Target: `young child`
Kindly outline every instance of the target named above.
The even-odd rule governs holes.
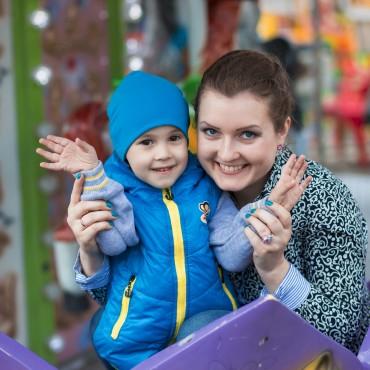
[[[184,320],[200,312],[211,310],[231,311],[237,308],[231,289],[215,260],[214,251],[220,265],[231,264],[224,259],[232,259],[236,270],[242,270],[251,259],[251,247],[244,234],[245,220],[243,216],[247,211],[254,212],[250,206],[238,212],[226,194],[222,195],[213,182],[204,172],[194,156],[188,154],[187,132],[189,119],[187,105],[180,90],[172,83],[160,77],[141,72],[132,72],[125,77],[111,97],[108,108],[110,134],[114,151],[104,166],[99,162],[93,147],[77,138],[75,142],[52,135],[39,141],[50,150],[37,149],[38,153],[51,162],[41,163],[41,167],[69,172],[85,178],[82,200],[105,199],[117,216],[112,219],[112,229],[97,234],[97,242],[102,252],[111,258],[105,258],[102,269],[91,277],[84,276],[78,260],[76,266],[77,280],[85,291],[107,286],[104,309],[93,335],[94,345],[100,357],[117,369],[129,369],[162,349],[174,340]],[[291,210],[310,181],[300,181],[306,167],[304,159],[291,158],[284,169],[281,179],[271,195],[272,199],[284,203]],[[212,226],[221,242],[214,243],[207,224],[217,212],[225,215],[222,224]],[[269,202],[260,202],[256,206],[268,207]],[[269,242],[269,234],[260,236]]]

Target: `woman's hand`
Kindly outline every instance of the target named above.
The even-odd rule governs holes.
[[[245,234],[249,239],[253,247],[253,259],[256,269],[265,285],[270,292],[274,292],[278,287],[284,278],[288,271],[290,266],[289,262],[285,259],[284,252],[291,237],[292,232],[291,221],[291,215],[286,209],[277,203],[268,206],[272,213],[262,208],[257,209],[248,217],[247,221],[249,225],[245,228]]]
[[[105,201],[81,201],[80,199],[83,187],[84,178],[82,176],[79,180],[75,180],[71,195],[70,203],[68,209],[68,214],[67,221],[80,247],[80,259],[83,270],[86,275],[90,276],[96,272],[100,267],[103,260],[103,256],[95,240],[98,233],[102,231],[111,229],[110,221],[116,218],[112,216],[111,209],[107,207]]]
[[[83,141],[78,138],[74,141],[62,137],[51,135],[49,135],[45,138],[40,138],[39,143],[45,146],[48,150],[37,148],[35,153],[37,153],[49,161],[50,162],[41,162],[40,166],[49,170],[58,171],[62,170],[73,174],[80,171],[93,169],[98,165],[99,161],[94,147]]]
[[[308,165],[303,154],[298,157],[294,154],[292,154],[285,165],[283,166],[280,178],[276,185],[272,191],[269,198],[273,201],[281,205],[289,211],[293,208],[298,201],[305,190],[312,181],[312,176],[307,176],[304,180],[303,178]]]

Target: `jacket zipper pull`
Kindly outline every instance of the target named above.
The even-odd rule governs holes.
[[[173,200],[173,196],[171,190],[168,188],[166,188],[165,191],[166,195],[165,196],[167,200]]]
[[[129,298],[132,296],[132,284],[135,279],[135,275],[132,275],[130,278],[129,282],[128,283],[127,288],[125,292],[125,296]]]

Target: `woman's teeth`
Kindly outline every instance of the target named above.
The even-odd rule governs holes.
[[[231,174],[239,172],[244,166],[240,165],[236,166],[225,165],[220,163],[219,165],[223,173]]]

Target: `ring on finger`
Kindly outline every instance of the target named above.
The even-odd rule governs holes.
[[[270,235],[263,236],[262,240],[264,244],[271,244],[273,238],[272,234],[268,234]]]

